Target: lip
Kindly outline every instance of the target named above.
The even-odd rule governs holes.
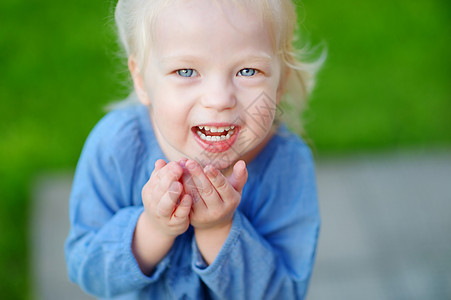
[[[204,124],[200,124],[192,127],[191,130],[197,143],[206,151],[212,153],[219,153],[224,152],[230,149],[236,141],[241,128],[235,124],[225,123],[206,123]],[[216,141],[207,141],[200,138],[197,133],[197,128],[201,126],[218,127],[229,127],[234,126],[234,132],[232,136],[228,140]]]

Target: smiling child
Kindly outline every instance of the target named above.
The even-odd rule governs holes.
[[[77,167],[70,200],[71,229],[65,247],[69,276],[87,292],[98,297],[120,299],[304,299],[313,265],[319,226],[319,219],[314,169],[310,150],[300,138],[274,120],[281,114],[278,108],[290,78],[298,79],[305,98],[311,75],[294,56],[291,44],[295,21],[294,4],[289,0],[244,1],[208,0],[119,0],[116,9],[116,20],[120,37],[125,49],[135,90],[130,97],[132,104],[112,111],[99,122],[87,140]]]

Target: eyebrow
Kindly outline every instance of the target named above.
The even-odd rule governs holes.
[[[191,55],[169,55],[160,58],[160,63],[165,63],[173,61],[183,62],[187,63],[191,63],[204,60],[204,58],[202,57]],[[263,63],[270,64],[272,57],[265,53],[263,53],[259,55],[245,55],[242,57],[237,59],[237,61],[250,62],[259,62]]]
[[[199,60],[199,57],[188,55],[171,55],[167,56],[161,57],[159,61],[162,63],[165,63],[175,61],[182,62],[191,63],[197,60]]]
[[[265,54],[263,55],[253,55],[244,57],[243,61],[244,60],[247,61],[256,62],[260,62],[269,64],[271,62],[272,58],[270,55]]]

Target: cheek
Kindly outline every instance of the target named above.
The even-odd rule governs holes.
[[[270,95],[264,92],[254,99],[254,100],[246,109],[243,115],[246,121],[246,125],[241,133],[237,142],[237,145],[240,150],[241,154],[249,152],[263,141],[270,131],[273,123],[276,112],[276,108],[274,96],[274,93]]]
[[[245,108],[244,113],[248,118],[248,125],[259,129],[259,132],[268,130],[271,126],[274,119],[276,113],[277,97],[277,91],[270,88],[261,90],[256,96],[252,97],[252,101],[247,103]]]
[[[190,129],[189,122],[188,123],[190,109],[185,104],[170,98],[163,98],[159,97],[154,99],[152,103],[151,114],[154,121],[154,125],[158,127],[159,131],[164,134],[168,138],[174,140],[178,140],[181,136],[185,136]]]
[[[168,128],[172,130],[183,125],[186,119],[186,116],[180,108],[180,107],[168,104],[155,103],[152,107],[152,116],[155,121],[159,124],[164,125],[164,128]]]
[[[150,100],[152,109],[154,114],[160,118],[165,117],[161,119],[167,118],[171,118],[171,116],[179,114],[181,110],[181,104],[178,100],[177,96],[171,93],[171,89],[166,87],[162,84],[158,85],[158,82],[155,89],[149,89]]]

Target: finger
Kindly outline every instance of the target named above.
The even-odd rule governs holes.
[[[191,210],[192,200],[191,196],[187,194],[185,194],[182,198],[179,205],[177,207],[173,213],[172,216],[173,221],[177,224],[186,221],[186,218],[188,218]]]
[[[186,163],[188,159],[186,158],[181,158],[178,162],[181,167],[184,168],[185,168]]]
[[[166,162],[164,160],[160,159],[156,161],[154,165],[154,169],[151,174],[149,181],[146,184],[145,188],[149,190],[151,190],[156,186],[158,182],[157,175],[160,170],[166,165]]]
[[[155,163],[155,170],[158,170],[162,168],[166,165],[168,164],[162,159],[158,159]]]
[[[180,182],[176,181],[174,182],[173,182],[168,190],[163,196],[160,200],[157,206],[157,214],[163,217],[170,217],[174,211],[176,207],[180,194],[182,190],[182,186]]]
[[[244,161],[240,160],[234,165],[232,173],[229,178],[229,181],[234,188],[241,194],[243,188],[247,180],[248,176],[246,165]]]
[[[208,208],[213,207],[222,203],[222,200],[207,177],[198,163],[192,160],[188,160],[186,164],[187,168],[190,173],[192,177],[193,182],[199,194]]]
[[[160,169],[158,171],[153,177],[151,181],[152,181],[151,190],[152,192],[151,197],[153,205],[158,205],[158,204],[167,192],[174,181],[178,181],[180,177],[183,172],[183,170],[178,164],[174,162],[170,162]]]
[[[185,193],[190,195],[192,199],[193,204],[199,202],[205,205],[201,198],[191,175],[188,171],[189,170],[185,169],[181,179],[181,181],[183,184]]]
[[[226,178],[219,170],[212,166],[210,164],[204,168],[204,171],[210,181],[222,200],[226,202],[229,200],[236,199],[237,192],[235,189]]]
[[[190,175],[186,168],[186,163],[188,159],[186,158],[181,158],[178,162],[178,164],[182,167],[183,171],[183,173],[180,179],[180,182],[183,184],[184,188],[184,192],[190,194],[190,190],[191,184],[189,184],[191,180],[192,180]]]
[[[166,191],[168,190],[173,181],[178,181],[182,175],[183,173],[183,169],[178,163],[174,162],[170,162],[163,168],[158,171],[157,176],[159,180],[158,185],[157,187],[161,190]]]
[[[148,202],[147,199],[153,199],[155,196],[154,190],[158,183],[158,181],[156,178],[159,171],[160,170],[166,165],[165,161],[161,159],[159,159],[155,162],[154,167],[154,169],[151,174],[150,178],[147,182],[143,187],[142,192],[142,197],[143,201]],[[161,195],[157,195],[157,199],[158,199],[162,196]]]
[[[158,159],[155,163],[153,173],[152,171],[152,175],[156,173],[165,166],[166,166],[167,163],[162,159]]]

